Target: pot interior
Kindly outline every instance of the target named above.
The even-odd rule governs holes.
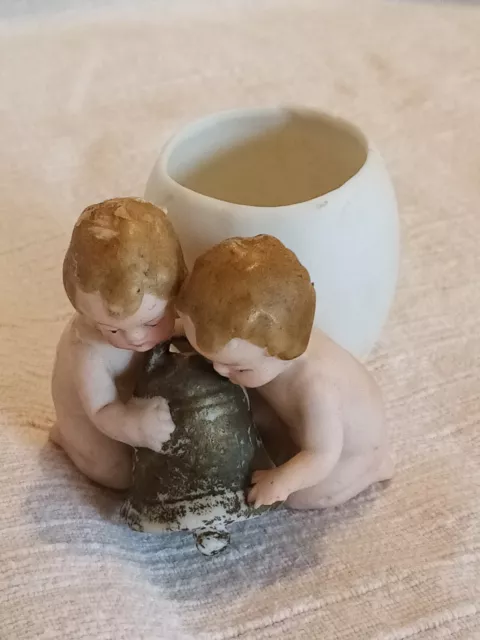
[[[342,186],[360,170],[367,158],[368,145],[362,134],[354,127],[345,122],[320,113],[298,111],[290,109],[267,109],[255,111],[235,111],[191,125],[174,142],[165,167],[171,178],[188,189],[213,198],[233,203],[261,207],[285,206],[307,201],[326,194]]]

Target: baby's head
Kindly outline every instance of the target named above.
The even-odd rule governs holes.
[[[77,311],[98,327],[105,338],[115,347],[137,351],[145,351],[172,336],[175,318],[173,299],[178,292],[186,275],[186,269],[180,244],[171,224],[164,212],[151,204],[135,198],[115,198],[86,208],[76,223],[64,262],[63,275],[65,289],[70,301]]]
[[[293,252],[289,250],[276,238],[265,234],[250,238],[231,238],[213,247],[197,259],[191,274],[184,284],[176,302],[177,309],[184,322],[185,332],[192,345],[214,364],[216,370],[236,383],[250,388],[262,386],[270,382],[289,366],[290,362],[304,353],[309,343],[315,311],[315,291],[308,272],[300,263]]]

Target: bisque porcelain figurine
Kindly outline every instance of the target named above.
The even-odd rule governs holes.
[[[186,336],[193,347],[211,362],[218,373],[249,389],[255,389],[269,418],[259,423],[270,440],[284,439],[291,444],[288,460],[276,468],[258,470],[253,473],[248,499],[255,507],[286,501],[287,506],[299,509],[324,508],[338,505],[357,495],[373,483],[390,479],[393,473],[393,466],[389,451],[381,393],[373,378],[357,360],[318,329],[312,330],[316,301],[315,290],[308,273],[292,252],[273,236],[261,235],[251,238],[232,238],[219,243],[198,258],[177,299],[176,307],[183,322]],[[281,424],[288,432],[282,435]]]
[[[147,399],[131,398],[136,376],[146,352],[162,341],[170,339],[174,330],[175,314],[172,300],[178,292],[186,274],[182,250],[171,224],[163,211],[150,203],[134,198],[117,198],[87,207],[75,225],[64,263],[63,275],[66,292],[76,312],[64,331],[58,346],[52,381],[52,392],[57,418],[50,438],[63,448],[76,466],[92,480],[115,489],[126,489],[132,482],[132,447],[145,447],[159,452],[174,428],[167,402],[159,397]]]
[[[134,481],[122,510],[123,516],[131,527],[137,531],[154,532],[186,530],[193,532],[198,549],[206,556],[217,554],[228,545],[230,538],[227,528],[230,524],[259,515],[264,509],[255,509],[246,503],[247,490],[254,470],[269,468],[273,466],[257,434],[250,411],[247,396],[243,389],[218,374],[203,357],[194,353],[184,338],[181,350],[172,353],[167,342],[157,346],[151,351],[139,377],[135,394],[143,398],[164,397],[168,402],[176,429],[159,454],[145,448],[135,450]]]

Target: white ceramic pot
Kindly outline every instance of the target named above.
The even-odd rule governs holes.
[[[399,256],[399,236],[396,200],[390,179],[379,153],[357,128],[342,120],[314,111],[286,108],[259,108],[223,112],[190,124],[166,144],[149,178],[145,198],[166,209],[180,237],[187,263],[191,267],[197,256],[215,243],[232,236],[251,236],[264,233],[276,236],[295,253],[309,271],[317,293],[316,325],[360,359],[366,356],[378,338],[392,302],[396,285]]]

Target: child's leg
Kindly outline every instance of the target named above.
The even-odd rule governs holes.
[[[341,459],[331,474],[323,481],[314,487],[293,493],[287,500],[287,506],[294,509],[317,509],[337,506],[353,498],[374,483],[391,479],[394,469],[393,463],[389,453],[385,451],[380,454],[358,456]]]
[[[56,423],[51,430],[50,439],[63,448],[77,468],[85,475],[95,482],[112,489],[121,490],[127,489],[132,484],[132,449],[127,445],[109,438],[96,429],[94,425],[84,418],[76,421],[71,420]]]

